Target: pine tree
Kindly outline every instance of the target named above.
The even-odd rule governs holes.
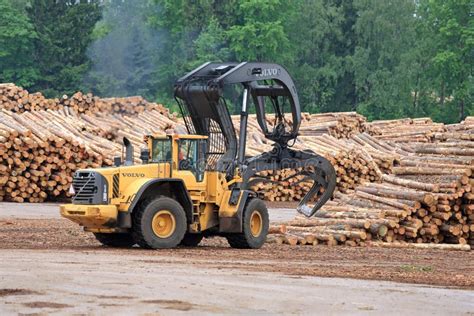
[[[33,89],[42,91],[46,96],[56,96],[66,93],[70,94],[76,91],[81,86],[82,78],[88,67],[88,61],[85,52],[91,40],[91,35],[95,24],[100,18],[100,9],[98,4],[93,1],[80,2],[69,0],[32,0],[30,5],[27,9],[28,15],[33,24],[37,37],[34,43],[34,62],[39,71],[40,77]]]
[[[356,42],[355,52],[352,58],[358,102],[358,109],[370,119],[393,118],[407,116],[408,107],[412,99],[412,86],[410,80],[410,63],[404,63],[405,56],[412,54],[411,50],[416,44],[414,17],[415,5],[412,0],[395,1],[357,0],[354,2],[358,17],[355,24]]]
[[[38,79],[39,75],[38,71],[33,61],[33,53],[32,55],[33,42],[37,36],[26,14],[22,11],[21,6],[14,6],[10,0],[0,0],[0,82],[12,82],[27,88],[31,87]]]
[[[472,15],[472,1],[466,0],[433,0],[421,2],[417,12],[419,19],[418,27],[423,30],[424,44],[425,64],[424,77],[421,73],[421,80],[426,90],[422,101],[426,112],[438,119],[447,122],[455,122],[461,120],[468,114],[474,114],[474,22]]]

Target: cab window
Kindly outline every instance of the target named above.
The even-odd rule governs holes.
[[[201,139],[182,139],[179,141],[178,156],[178,169],[191,171],[196,177],[197,181],[202,181],[203,179],[204,171],[203,162],[205,166],[205,157],[206,141]]]
[[[171,162],[172,158],[171,144],[171,140],[167,139],[153,139],[152,144],[152,162]]]

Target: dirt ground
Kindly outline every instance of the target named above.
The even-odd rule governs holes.
[[[341,246],[329,247],[324,245],[312,246],[295,246],[268,244],[258,250],[249,250],[231,249],[224,238],[213,238],[205,239],[198,248],[181,248],[169,250],[150,251],[137,248],[129,249],[112,249],[101,246],[94,238],[92,234],[83,232],[78,226],[64,219],[0,219],[0,249],[15,249],[50,250],[55,249],[85,251],[99,251],[115,255],[123,254],[139,256],[152,262],[156,256],[166,256],[173,260],[190,260],[196,265],[221,269],[237,268],[250,271],[276,272],[288,275],[317,276],[396,281],[397,282],[414,283],[474,289],[474,252],[408,249],[395,249],[364,247],[345,247]]]
[[[181,248],[169,250],[113,249],[101,246],[90,233],[85,233],[76,225],[58,217],[55,212],[43,210],[37,218],[27,219],[29,212],[41,207],[30,206],[30,210],[15,217],[7,214],[5,205],[0,205],[0,313],[63,312],[95,313],[123,311],[123,300],[131,297],[140,304],[139,313],[157,312],[171,314],[192,310],[194,314],[259,312],[264,313],[308,313],[317,305],[319,311],[331,312],[364,313],[385,310],[382,304],[393,304],[394,300],[403,303],[397,306],[396,312],[411,312],[423,300],[432,302],[426,313],[436,312],[436,306],[444,312],[474,314],[474,252],[409,249],[393,249],[362,247],[294,246],[268,244],[258,250],[245,250],[231,249],[224,238],[205,239],[198,248]],[[254,304],[235,303],[227,294],[210,300],[198,299],[195,294],[187,298],[190,288],[199,292],[199,284],[209,282],[209,276],[225,291],[227,285],[238,290],[240,296],[247,292],[254,296],[264,290],[267,296]],[[161,280],[184,274],[191,279],[176,283],[171,279],[163,286],[170,287],[170,292],[160,290],[161,296],[140,295],[141,288],[135,288],[132,294],[124,295],[120,279],[125,278],[131,287],[149,284],[149,272]],[[73,291],[58,302],[54,298],[64,289]],[[76,295],[89,295],[82,304],[77,305]],[[271,303],[273,295],[276,300],[288,301],[288,306]],[[138,282],[131,280],[128,270],[137,273]],[[120,262],[121,270],[109,269],[108,262],[113,266]],[[350,305],[346,305],[345,291],[350,291]],[[107,299],[90,298],[95,292]],[[216,299],[224,301],[219,304],[212,304]],[[31,286],[31,280],[37,280],[36,286]],[[378,280],[374,281],[357,281],[351,279]],[[95,279],[100,283],[91,287]],[[391,281],[403,283],[388,283],[379,281]],[[107,283],[117,284],[108,288]],[[415,305],[409,305],[410,298]],[[241,307],[232,310],[233,305]],[[282,217],[271,215],[273,219]],[[334,296],[341,297],[333,301]]]

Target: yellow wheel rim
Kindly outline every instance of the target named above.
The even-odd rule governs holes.
[[[176,221],[174,215],[170,211],[166,210],[159,210],[154,216],[152,220],[152,228],[155,235],[161,238],[167,238],[173,234],[176,228]]]
[[[250,220],[250,229],[251,233],[254,237],[258,237],[261,233],[263,228],[263,223],[261,215],[258,211],[255,210],[251,215]]]

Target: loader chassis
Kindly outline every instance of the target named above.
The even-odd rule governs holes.
[[[243,232],[242,223],[244,208],[249,200],[256,197],[253,192],[246,190],[232,190],[228,187],[240,179],[236,178],[228,182],[223,172],[205,170],[205,152],[206,136],[188,135],[172,135],[154,137],[150,135],[147,139],[151,158],[148,164],[76,171],[73,182],[75,193],[73,204],[61,205],[61,215],[83,226],[85,231],[93,232],[103,238],[105,234],[122,234],[128,236],[133,228],[133,213],[142,208],[145,201],[150,202],[160,197],[167,197],[177,201],[184,211],[186,234],[205,235],[224,235],[230,233],[238,234]],[[176,229],[177,224],[167,210],[159,210],[154,225],[152,220],[151,224],[153,232],[164,232],[160,238],[168,239],[166,231]],[[262,222],[255,226],[254,231],[264,235],[268,225]],[[98,203],[95,197],[98,191],[108,192],[107,199]],[[87,179],[101,179],[100,183],[81,180],[80,175]],[[263,215],[257,214],[256,218],[260,219]],[[180,151],[183,155],[180,160]]]
[[[284,68],[276,64],[254,63],[206,63],[179,79],[174,86],[175,98],[180,107],[188,134],[146,135],[145,140],[146,146],[141,153],[142,164],[134,165],[133,148],[130,142],[124,138],[126,150],[124,162],[120,157],[115,159],[116,166],[107,168],[79,170],[74,174],[72,187],[74,192],[72,203],[60,206],[61,215],[83,226],[85,230],[93,233],[102,244],[110,246],[130,246],[137,244],[145,248],[170,248],[178,245],[197,246],[203,237],[218,235],[226,237],[230,245],[237,248],[260,248],[265,241],[269,224],[267,207],[249,188],[251,183],[269,180],[256,176],[259,171],[289,168],[299,170],[295,176],[305,177],[300,181],[312,181],[311,189],[296,209],[306,216],[311,216],[332,196],[336,183],[334,167],[324,158],[310,151],[298,151],[291,149],[291,143],[297,139],[300,122],[300,107],[295,87],[291,78]],[[245,150],[249,104],[254,104],[258,123],[265,137],[274,142],[273,149],[255,157],[246,157]],[[223,92],[225,86],[238,84],[243,87],[239,137],[237,137]],[[268,119],[269,111],[274,119],[271,125]],[[287,111],[291,119],[284,115]]]

